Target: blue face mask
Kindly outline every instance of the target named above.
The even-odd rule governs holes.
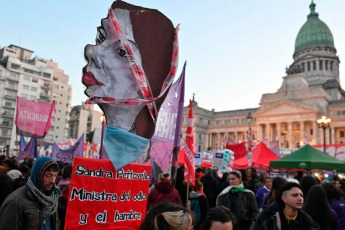
[[[111,126],[107,126],[103,142],[106,151],[115,169],[117,170],[136,160],[145,150],[150,140],[124,130]]]

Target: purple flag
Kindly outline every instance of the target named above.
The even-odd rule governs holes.
[[[19,155],[18,156],[19,160],[22,160],[22,155],[26,146],[26,142],[25,141],[24,136],[20,135],[19,151]]]
[[[158,118],[156,126],[155,132],[151,140],[152,144],[150,152],[151,160],[155,162],[160,167],[163,172],[166,172],[169,167],[170,157],[172,152],[174,148],[178,147],[180,143],[180,136],[182,124],[183,112],[184,99],[185,79],[185,71],[186,63],[185,63],[180,77],[171,87],[164,102],[161,107]],[[176,160],[178,156],[174,156],[171,164],[175,165]]]
[[[279,141],[270,141],[269,149],[273,152],[278,156],[280,157],[280,154]]]
[[[22,151],[20,155],[19,153],[19,159],[32,158],[36,158],[37,156],[37,139],[36,137],[32,137],[29,142]],[[22,141],[22,136],[21,139],[20,141]],[[22,143],[20,143],[21,145],[22,145]],[[20,147],[21,148],[22,146],[20,146]],[[23,139],[24,141],[24,138]],[[25,144],[25,141],[24,142]]]
[[[60,161],[64,163],[67,163],[72,164],[73,162],[74,156],[76,156],[83,157],[84,145],[84,133],[75,144],[68,149],[66,150],[61,150],[56,143],[54,143],[52,153],[52,158],[56,161]]]

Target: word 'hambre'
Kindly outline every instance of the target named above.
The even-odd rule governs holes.
[[[102,168],[98,169],[99,170],[90,169],[86,169],[84,165],[77,165],[75,174],[79,176],[85,176],[98,177],[103,178],[104,176],[109,179],[113,179],[115,174],[111,171],[107,171]],[[132,171],[134,170],[128,170],[126,171],[122,169],[119,169],[115,175],[115,179],[121,179],[119,178],[131,180],[137,179],[140,180],[149,180],[149,176],[145,170],[141,173],[136,173]]]

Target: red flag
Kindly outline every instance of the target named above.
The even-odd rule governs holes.
[[[234,152],[234,156],[235,160],[239,159],[243,157],[245,157],[245,156],[247,152],[245,144],[245,142],[241,142],[243,143],[236,144],[226,145],[226,149],[229,149],[233,151]]]
[[[189,182],[194,186],[195,184],[195,160],[194,143],[193,122],[193,111],[192,102],[190,99],[189,109],[189,113],[187,122],[186,139],[186,143],[184,147],[185,149],[184,160],[185,158],[185,179]]]

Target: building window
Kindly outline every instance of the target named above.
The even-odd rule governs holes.
[[[342,115],[345,115],[345,111],[342,111]]]
[[[341,111],[337,111],[337,116],[340,116],[341,115]]]
[[[5,106],[12,107],[12,103],[10,102],[5,102]]]
[[[310,135],[313,135],[313,129],[310,129]]]
[[[345,132],[344,131],[340,131],[340,137],[345,137]]]
[[[333,61],[331,61],[330,64],[330,70],[333,71]]]
[[[26,90],[29,90],[30,87],[27,85],[23,85],[22,88]]]
[[[36,96],[32,95],[29,95],[29,99],[32,100],[36,100]]]
[[[323,70],[323,61],[321,60],[319,60],[319,70]]]
[[[31,87],[31,91],[37,92],[37,87]]]
[[[32,78],[32,82],[37,83],[38,83],[38,79]]]
[[[325,60],[325,70],[328,70],[328,60]]]
[[[316,61],[313,61],[313,70],[316,70]]]
[[[23,79],[26,81],[30,81],[30,77],[25,75],[24,75]]]
[[[308,60],[307,65],[307,71],[310,71],[311,70],[310,66],[311,68],[310,63]]]
[[[46,78],[50,79],[51,78],[51,74],[49,73],[47,73],[43,72],[43,77]]]
[[[27,99],[28,98],[28,94],[23,94],[25,93],[21,94],[21,97]]]
[[[11,64],[11,68],[14,69],[19,70],[20,69],[20,65],[12,63]]]
[[[305,63],[303,63],[305,62],[301,63],[302,68],[302,72],[305,72]]]

